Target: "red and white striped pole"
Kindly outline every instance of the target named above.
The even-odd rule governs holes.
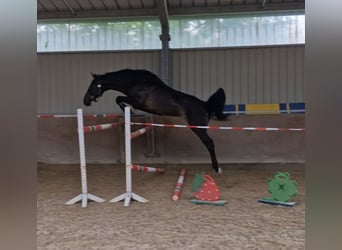
[[[107,124],[104,124],[88,126],[83,127],[84,134],[85,133],[97,131],[109,129],[117,126],[121,124],[119,123],[111,123]]]
[[[165,172],[165,170],[161,168],[155,168],[146,166],[136,165],[131,165],[132,172],[133,171],[137,171],[153,173],[161,173]]]
[[[152,128],[152,126],[149,126],[145,127],[131,133],[131,139],[133,139],[145,133]]]
[[[183,186],[183,184],[185,177],[187,169],[183,168],[180,173],[176,186],[176,187],[173,194],[172,199],[175,201],[179,200],[181,191]]]

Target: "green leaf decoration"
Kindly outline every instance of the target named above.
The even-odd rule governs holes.
[[[289,196],[296,196],[297,194],[297,183],[294,181],[292,180],[290,181],[284,185],[284,188],[287,192]]]
[[[274,178],[268,180],[268,192],[272,195],[272,199],[276,201],[286,202],[290,201],[291,197],[296,195],[297,193],[297,184],[294,180],[290,180],[290,174],[286,172],[277,172],[274,176]]]
[[[200,191],[199,190],[202,186],[203,182],[205,181],[204,177],[204,173],[200,173],[202,174],[195,174],[194,180],[192,181],[191,186],[191,190],[192,194],[194,192]]]
[[[271,194],[276,192],[277,189],[278,191],[279,185],[275,179],[269,179],[268,184],[268,192]]]

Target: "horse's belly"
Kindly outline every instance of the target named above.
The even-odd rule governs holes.
[[[157,100],[148,98],[147,99],[145,103],[146,109],[148,109],[150,113],[161,115],[180,116],[182,116],[184,112],[183,111],[182,107],[177,104],[171,100],[163,99],[161,98]]]

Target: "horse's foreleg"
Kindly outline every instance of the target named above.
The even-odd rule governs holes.
[[[215,148],[213,140],[208,136],[207,132],[208,131],[204,129],[192,128],[192,130],[201,140],[208,150],[209,151],[212,163],[212,167],[215,171],[216,172],[221,173],[222,171],[218,166],[218,164],[215,152]]]
[[[123,112],[124,112],[124,109],[126,105],[125,105],[127,98],[126,96],[119,96],[116,98],[116,102],[119,107],[120,107]]]
[[[116,102],[120,108],[124,111],[124,109],[127,105],[127,104],[131,106],[136,109],[143,110],[144,110],[142,105],[133,98],[128,96],[119,96],[116,98]]]

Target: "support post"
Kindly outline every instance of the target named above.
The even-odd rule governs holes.
[[[161,58],[161,78],[167,85],[171,86],[170,73],[169,51],[169,42],[171,38],[170,39],[169,28],[169,21],[168,16],[167,1],[165,0],[158,0],[160,1],[156,1],[157,7],[159,11],[159,17],[161,26],[161,30],[162,32],[160,36],[160,39],[162,43]]]
[[[169,50],[169,46],[170,36],[168,32],[168,29],[167,31],[162,28],[162,34],[160,35],[160,39],[162,43],[161,58],[161,78],[168,86],[172,87],[172,83],[170,79],[170,69]]]
[[[67,202],[66,203],[67,205],[71,205],[76,203],[79,201],[83,202],[82,203],[82,207],[87,207],[87,205],[88,199],[97,202],[104,202],[105,200],[101,198],[94,195],[88,193],[87,186],[87,177],[86,168],[85,151],[84,132],[83,117],[83,113],[82,109],[77,109],[77,117],[78,131],[79,145],[80,157],[80,161],[81,179],[82,193],[73,198]]]
[[[149,152],[145,153],[145,157],[151,158],[158,157],[161,155],[157,152],[156,145],[156,132],[154,127],[152,127],[150,131],[151,132],[147,134],[147,145],[148,151]],[[154,120],[153,116],[150,116],[146,118],[148,119],[147,122],[150,123],[154,123]]]
[[[133,199],[139,202],[148,202],[148,200],[132,192],[132,173],[131,164],[132,166],[131,157],[131,121],[130,116],[131,116],[129,107],[125,107],[124,112],[125,110],[125,157],[126,179],[126,192],[110,200],[110,202],[118,202],[122,200],[124,200],[124,206],[129,206],[131,200]]]

